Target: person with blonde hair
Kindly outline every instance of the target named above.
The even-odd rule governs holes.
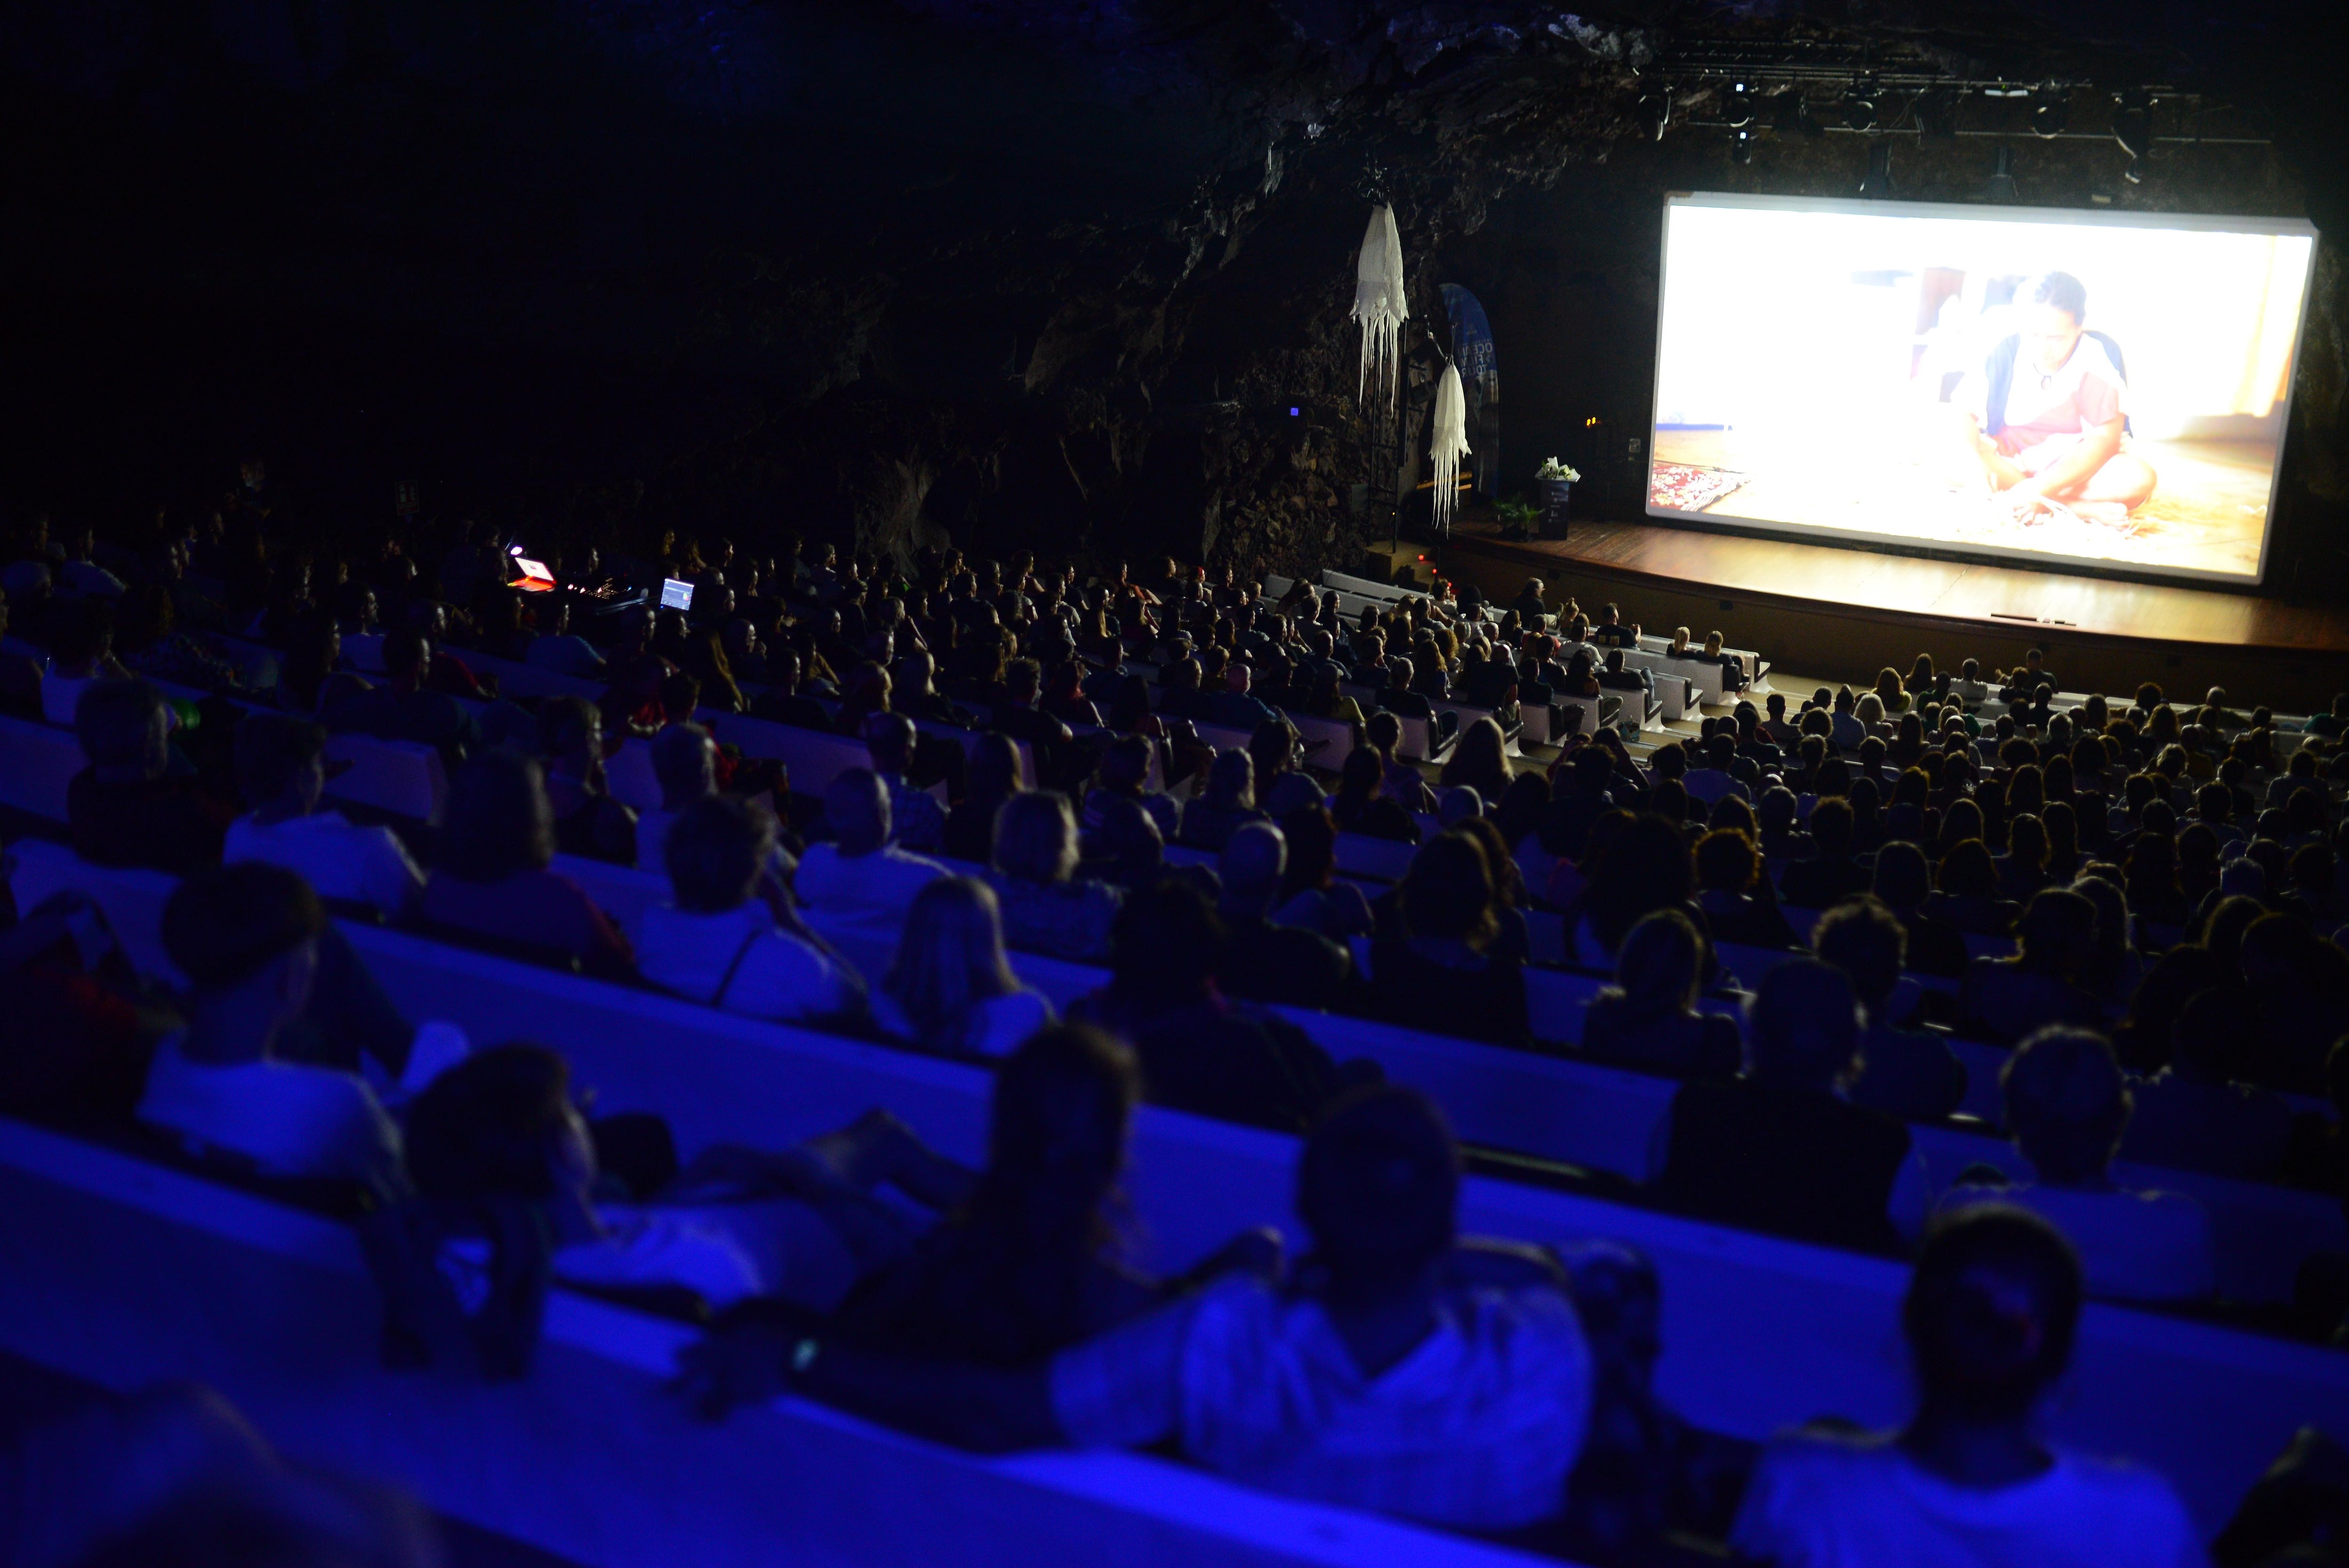
[[[939,1054],[999,1057],[1009,1056],[1029,1035],[1055,1022],[1050,1001],[1019,983],[1006,955],[999,904],[992,889],[974,877],[950,876],[932,882],[915,898],[893,963],[872,1001],[873,1019],[885,1033]]]
[[[1067,797],[1056,791],[1025,790],[1013,794],[998,811],[993,837],[991,885],[1000,903],[1003,926],[1011,946],[1077,961],[1100,961],[1108,955],[1111,927],[1120,908],[1122,894],[1109,885],[1076,877],[1081,854],[1075,815]]]
[[[1498,723],[1489,716],[1476,719],[1463,730],[1442,770],[1441,782],[1446,789],[1464,785],[1475,789],[1482,801],[1499,802],[1515,776],[1506,754],[1506,739]]]

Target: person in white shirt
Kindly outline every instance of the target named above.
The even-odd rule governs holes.
[[[838,775],[825,792],[825,818],[835,834],[834,841],[809,846],[794,882],[801,900],[820,916],[898,928],[921,889],[947,872],[939,862],[903,851],[891,842],[892,814],[885,785],[870,769],[854,769]]]
[[[322,727],[290,716],[255,712],[240,720],[233,742],[239,787],[252,811],[229,826],[222,856],[225,862],[261,861],[300,872],[321,898],[370,905],[390,916],[407,912],[423,891],[424,877],[397,836],[388,827],[354,825],[336,811],[318,810],[326,778],[326,732]]]
[[[1738,1558],[1800,1568],[2186,1568],[2207,1562],[2184,1506],[2164,1477],[2141,1469],[2085,1458],[2042,1442],[2037,1422],[2071,1356],[2082,1291],[2079,1263],[2061,1236],[2036,1215],[2000,1205],[1942,1219],[1927,1237],[1904,1302],[1903,1322],[1920,1399],[1907,1426],[1889,1434],[1794,1432],[1768,1445],[1747,1488],[1729,1541]]]
[[[975,1174],[931,1152],[901,1121],[876,1110],[839,1130],[779,1152],[721,1144],[704,1150],[645,1202],[617,1202],[601,1181],[593,1132],[573,1099],[567,1062],[544,1047],[521,1042],[481,1051],[438,1078],[409,1111],[407,1164],[418,1192],[449,1217],[435,1263],[470,1314],[500,1287],[486,1235],[471,1234],[495,1202],[523,1202],[538,1210],[553,1244],[550,1271],[556,1279],[597,1289],[685,1288],[719,1311],[755,1296],[771,1296],[819,1312],[830,1311],[864,1274],[905,1256],[935,1212],[954,1208],[973,1191]],[[900,1204],[874,1197],[885,1184],[912,1201]]]
[[[298,874],[278,866],[249,861],[204,872],[184,881],[166,903],[161,929],[166,951],[190,982],[187,1029],[161,1043],[150,1068],[138,1117],[199,1149],[241,1157],[266,1174],[351,1179],[379,1184],[394,1180],[401,1159],[398,1131],[366,1083],[353,1072],[277,1060],[272,1053],[282,1029],[302,1014],[311,994],[325,918],[316,896]]]
[[[1582,1443],[1591,1399],[1591,1360],[1562,1270],[1549,1254],[1457,1241],[1458,1154],[1439,1111],[1421,1095],[1384,1086],[1363,1091],[1324,1116],[1305,1144],[1296,1191],[1313,1249],[1287,1291],[1260,1274],[1236,1274],[1032,1367],[1007,1369],[865,1353],[815,1337],[814,1325],[738,1324],[684,1353],[678,1388],[707,1415],[788,1388],[941,1439],[982,1449],[1138,1447],[1174,1439],[1189,1460],[1240,1482],[1318,1501],[1383,1511],[1433,1524],[1473,1530],[1513,1530],[1556,1515]]]
[[[2114,1300],[2190,1303],[2215,1294],[2215,1238],[2210,1216],[2201,1204],[2179,1193],[2127,1191],[2113,1182],[2108,1169],[2134,1110],[2127,1084],[2106,1039],[2085,1030],[2058,1026],[2043,1029],[2023,1042],[2000,1074],[2005,1117],[2016,1148],[2031,1164],[2035,1181],[2009,1187],[1958,1187],[1944,1199],[1945,1209],[1988,1202],[2027,1207],[2055,1225],[2077,1247],[2090,1295]]]
[[[673,901],[647,909],[634,935],[638,972],[645,979],[683,996],[750,1016],[785,1020],[848,1016],[862,1012],[864,987],[859,977],[802,922],[770,866],[773,847],[772,822],[741,803],[714,794],[687,807],[667,835],[667,855]]]
[[[894,1037],[944,1054],[1000,1058],[1008,1056],[1033,1033],[1055,1022],[1054,1009],[1041,995],[1020,985],[1007,958],[998,899],[988,885],[974,878],[949,876],[931,882],[914,901],[891,968],[872,998],[874,1022]]]

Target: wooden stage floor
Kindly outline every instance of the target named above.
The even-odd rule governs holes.
[[[2349,607],[2307,604],[2176,584],[2148,584],[1970,562],[1883,554],[1782,540],[1701,531],[1651,523],[1576,520],[1567,540],[1500,541],[1495,525],[1464,521],[1444,551],[1522,564],[1537,576],[1546,568],[1573,583],[1590,577],[1683,593],[1713,593],[1781,607],[1885,623],[2106,639],[2168,650],[2185,645],[2326,657],[2349,655]]]

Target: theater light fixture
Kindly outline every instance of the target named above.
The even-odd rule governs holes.
[[[2044,139],[2052,139],[2063,134],[2068,126],[2068,94],[2059,88],[2053,89],[2037,98],[2033,107],[2031,117],[2031,131]]]
[[[1673,103],[1671,91],[1669,86],[1661,86],[1641,95],[1636,107],[1640,122],[1651,139],[1661,141],[1671,123]]]
[[[1744,82],[1734,82],[1723,101],[1723,124],[1734,130],[1745,129],[1753,125],[1755,116],[1753,96]]]
[[[1845,122],[1849,130],[1865,133],[1876,129],[1879,122],[1876,90],[1873,83],[1864,78],[1854,83],[1842,99]]]
[[[1729,157],[1732,164],[1740,167],[1749,166],[1753,161],[1754,135],[1752,129],[1741,128],[1732,132],[1729,147]]]

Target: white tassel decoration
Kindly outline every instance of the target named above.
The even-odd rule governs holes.
[[[1438,531],[1447,532],[1455,508],[1460,457],[1471,453],[1465,436],[1465,403],[1463,384],[1456,366],[1447,364],[1437,388],[1431,428],[1433,483],[1433,521]]]
[[[1373,210],[1358,260],[1357,294],[1350,316],[1361,324],[1362,336],[1361,366],[1358,377],[1358,403],[1365,397],[1371,385],[1372,367],[1388,391],[1392,414],[1397,394],[1400,327],[1408,315],[1400,235],[1391,206],[1383,204]]]

